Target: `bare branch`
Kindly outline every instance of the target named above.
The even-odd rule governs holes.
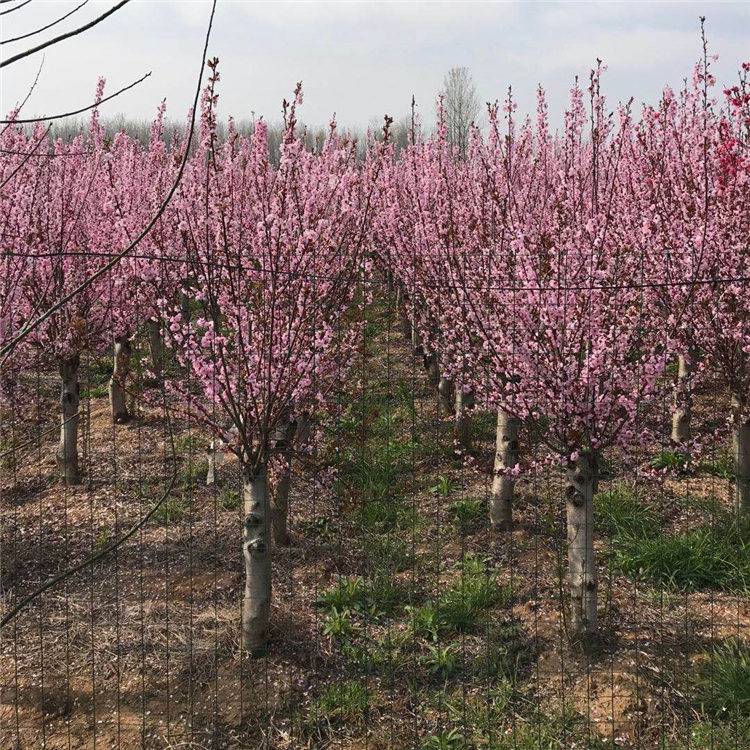
[[[86,24],[47,41],[28,50],[19,53],[7,59],[0,62],[0,68],[5,67],[14,63],[46,48],[84,32],[98,24],[130,2],[130,0],[121,0],[119,3],[101,15]]]
[[[86,111],[93,109],[125,92],[139,84],[151,75],[150,71],[137,80],[126,86],[114,93],[97,101],[92,104],[77,110],[71,111],[50,116],[46,116],[22,119],[18,119],[0,120],[0,124],[24,124],[51,121],[80,114]]]
[[[69,17],[89,2],[89,0],[82,0],[84,1],[64,15],[49,23],[35,30],[13,38],[1,40],[0,45],[8,44],[22,40],[43,32],[56,25]]]

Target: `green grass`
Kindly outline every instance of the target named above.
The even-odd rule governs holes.
[[[310,710],[311,717],[318,721],[326,721],[332,724],[341,724],[359,721],[365,717],[369,706],[369,695],[366,685],[362,682],[355,680],[329,685],[312,704]]]
[[[682,532],[665,533],[659,516],[646,500],[637,498],[629,487],[618,485],[611,490],[595,496],[595,516],[598,528],[611,537],[610,551],[613,567],[625,574],[665,586],[683,590],[717,589],[737,592],[750,590],[750,525],[717,508],[716,502],[706,504],[713,521]]]
[[[484,502],[480,499],[463,499],[453,503],[448,510],[453,523],[457,526],[461,534],[467,534],[478,529],[486,517],[486,510]]]
[[[439,644],[428,644],[426,653],[420,657],[420,662],[431,676],[435,678],[447,679],[454,675],[458,669],[458,653],[456,647],[452,644],[443,645]]]
[[[659,529],[660,523],[658,515],[642,498],[636,497],[631,488],[623,484],[619,484],[607,491],[598,493],[594,499],[594,516],[597,527],[607,535],[611,537],[634,536],[638,537],[654,535]]]
[[[450,477],[443,476],[439,476],[437,482],[429,487],[429,492],[434,495],[441,497],[447,497],[454,493],[459,487]]]
[[[743,719],[750,719],[750,645],[736,639],[731,639],[716,645],[710,652],[706,653],[695,673],[693,699],[694,704],[704,715],[715,721]]]
[[[360,577],[343,578],[330,588],[320,594],[318,598],[318,606],[328,610],[367,612],[370,616],[376,618],[392,615],[403,608],[408,602],[408,592],[405,584],[386,573],[377,572],[366,580]]]
[[[678,451],[665,450],[660,452],[651,460],[650,465],[654,468],[660,470],[668,470],[678,472],[684,470],[688,459],[687,455]]]
[[[734,478],[735,473],[733,457],[730,451],[725,450],[717,453],[701,462],[698,467],[699,472],[728,480]]]
[[[166,498],[153,515],[151,520],[155,523],[165,525],[179,521],[187,515],[190,509],[190,503],[189,499],[183,496],[174,496]]]
[[[217,497],[217,504],[223,509],[229,511],[237,511],[242,505],[242,497],[240,492],[236,489],[228,487],[222,487],[219,491]]]
[[[510,598],[510,588],[500,585],[492,574],[487,575],[484,562],[478,558],[469,557],[465,559],[460,579],[441,593],[437,600],[409,610],[412,632],[421,637],[436,640],[440,633],[458,633],[472,631],[483,622],[487,610],[507,603]]]
[[[667,586],[685,590],[719,589],[729,591],[747,591],[750,586],[750,535],[746,524],[742,524],[727,516],[713,525],[701,526],[683,533],[673,534],[662,534],[646,537],[623,536],[613,542],[613,562],[616,568],[627,574]]]

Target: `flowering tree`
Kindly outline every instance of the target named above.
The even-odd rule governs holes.
[[[24,213],[10,213],[14,232],[23,245],[18,251],[23,256],[12,286],[16,320],[4,324],[17,331],[19,325],[51,307],[101,267],[102,261],[97,252],[97,213],[95,209],[95,197],[101,194],[105,153],[103,131],[98,121],[98,112],[94,109],[88,134],[79,136],[67,144],[57,141],[40,150],[39,142],[45,135],[40,127],[23,143],[24,136],[17,130],[15,149],[27,153],[39,151],[46,158],[40,158],[20,191],[25,198],[16,199],[18,205],[25,201]],[[55,363],[62,380],[60,399],[61,429],[59,460],[65,482],[76,485],[80,480],[77,444],[80,399],[78,376],[81,353],[99,350],[106,339],[110,308],[106,276],[99,283],[90,285],[59,308],[26,338],[23,346],[12,354],[18,362],[33,351],[40,361]],[[97,92],[97,101],[102,98],[104,81],[100,80]]]
[[[743,286],[750,260],[747,238],[750,231],[750,186],[748,150],[748,64],[744,63],[739,85],[726,90],[727,103],[722,109],[711,93],[716,81],[710,71],[710,60],[706,55],[695,68],[691,82],[678,94],[666,88],[658,107],[645,109],[638,131],[640,158],[639,172],[644,188],[640,210],[644,220],[640,240],[647,254],[651,275],[667,282],[654,287],[652,294],[678,351],[690,354],[690,370],[683,373],[699,379],[712,378],[728,390],[733,401],[728,421],[732,432],[738,507],[746,513],[750,510],[750,343],[747,321],[750,312]],[[690,396],[688,387],[680,389],[676,419],[689,424]],[[689,436],[684,425],[677,436],[683,439]]]
[[[279,430],[321,402],[320,384],[333,372],[352,343],[346,319],[363,267],[364,219],[362,181],[354,166],[355,148],[337,138],[333,127],[320,156],[308,153],[296,132],[296,107],[303,101],[299,85],[293,103],[285,106],[286,129],[278,170],[269,163],[265,122],[258,122],[250,143],[231,129],[225,144],[216,142],[216,60],[209,62],[214,73],[202,99],[201,140],[176,207],[182,239],[189,252],[190,280],[200,313],[187,322],[180,311],[163,303],[169,319],[169,339],[187,376],[169,383],[184,406],[240,459],[244,485],[243,553],[245,562],[245,587],[243,609],[243,643],[253,651],[263,646],[268,632],[271,599],[270,514],[267,466],[277,447]]]
[[[517,419],[541,423],[543,443],[567,466],[566,492],[571,632],[586,639],[596,628],[597,574],[593,543],[593,500],[601,451],[615,444],[629,445],[636,437],[640,408],[654,398],[668,351],[643,289],[643,258],[632,251],[632,236],[640,227],[628,196],[631,189],[628,166],[633,143],[632,126],[627,110],[620,110],[617,118],[607,114],[599,88],[600,68],[591,76],[589,116],[586,111],[582,89],[574,87],[563,133],[557,140],[549,136],[545,108],[541,99],[533,147],[514,149],[504,164],[525,172],[523,189],[512,188],[504,205],[501,237],[508,244],[494,254],[490,246],[491,284],[466,287],[482,297],[472,303],[482,344],[498,364],[490,370],[494,398],[503,410]]]

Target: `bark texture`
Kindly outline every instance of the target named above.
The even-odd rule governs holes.
[[[596,629],[597,611],[597,573],[593,542],[593,501],[596,462],[591,453],[582,451],[576,461],[570,461],[567,471],[567,525],[568,563],[570,594],[570,626],[571,634],[574,638],[586,641],[592,636]]]
[[[684,355],[679,355],[677,380],[675,388],[675,399],[672,420],[671,440],[676,445],[684,444],[690,440],[691,432],[691,413],[692,401],[691,392],[692,360]]]
[[[147,325],[150,352],[153,371],[157,378],[161,376],[164,358],[163,354],[164,350],[160,322],[156,320],[148,320]]]
[[[267,470],[265,466],[255,472],[245,465],[243,469],[243,489],[244,511],[243,536],[243,553],[245,564],[245,586],[242,610],[242,634],[244,646],[252,655],[262,651],[266,643],[269,628],[271,595],[271,563],[269,537],[269,517],[270,513],[267,482]]]
[[[79,412],[80,402],[80,391],[78,375],[79,371],[79,355],[60,361],[59,368],[61,379],[60,407],[61,413],[61,429],[58,462],[65,484],[70,485],[76,485],[80,483],[80,478],[78,456],[78,429],[80,418]]]
[[[112,421],[116,423],[125,423],[131,418],[127,408],[127,383],[130,372],[130,362],[132,352],[130,342],[124,338],[116,338],[114,345],[114,360],[113,373],[109,383],[109,393]]]
[[[470,392],[464,392],[462,388],[455,388],[455,410],[454,435],[459,444],[466,450],[471,450],[472,445],[471,424],[471,416],[469,410],[474,406],[474,395]]]
[[[450,379],[445,377],[441,377],[439,382],[438,389],[441,405],[446,414],[450,415],[455,407],[455,389],[453,381]]]
[[[437,354],[432,354],[430,355],[424,355],[424,365],[427,372],[428,378],[433,387],[438,388],[441,380]]]
[[[750,420],[747,416],[747,409],[743,407],[742,399],[736,395],[732,397],[733,437],[733,455],[735,474],[736,498],[736,506],[737,512],[746,515],[750,515]]]
[[[520,426],[520,420],[508,414],[503,409],[498,409],[497,418],[496,447],[494,463],[494,474],[489,507],[491,526],[497,529],[508,529],[512,527],[515,479],[506,475],[505,471],[512,468],[519,462],[519,446],[518,437]]]
[[[272,495],[272,523],[274,543],[287,547],[290,543],[288,524],[289,496],[292,482],[292,460],[298,426],[297,422],[293,421],[285,425],[276,446],[282,458],[281,470]]]

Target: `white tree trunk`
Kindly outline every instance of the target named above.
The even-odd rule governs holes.
[[[159,321],[151,319],[147,321],[147,326],[151,359],[152,365],[152,369],[157,379],[161,376],[164,357],[163,358],[164,348],[161,332],[161,326]]]
[[[211,439],[207,455],[207,465],[206,486],[213,486],[216,482],[216,473],[223,461],[223,452],[218,449],[217,443],[220,442],[215,439]]]
[[[597,573],[593,542],[593,498],[595,482],[595,461],[590,453],[581,451],[576,461],[570,461],[567,470],[567,523],[568,563],[570,594],[570,623],[571,635],[577,639],[586,640],[595,632],[597,615]]]
[[[455,438],[462,447],[466,450],[470,450],[472,446],[471,425],[471,417],[468,410],[474,405],[474,397],[472,392],[465,392],[459,387],[455,389],[455,401],[454,432]]]
[[[269,532],[270,528],[270,512],[267,482],[267,470],[265,465],[254,474],[249,467],[243,465],[243,489],[244,511],[243,536],[243,553],[245,564],[245,586],[242,610],[242,627],[243,645],[253,655],[263,650],[267,639],[270,616],[271,592],[271,565]]]
[[[113,373],[109,383],[109,393],[112,421],[116,423],[123,423],[128,421],[130,417],[127,407],[127,383],[130,372],[130,360],[132,352],[130,342],[125,338],[116,338],[114,345],[114,362]]]
[[[732,398],[732,436],[736,494],[736,506],[737,512],[746,515],[750,515],[750,419],[748,419],[747,411],[742,408],[742,399],[735,394]]]
[[[500,529],[508,529],[512,527],[515,479],[506,475],[506,470],[512,469],[519,462],[519,446],[518,437],[520,426],[520,420],[508,414],[503,409],[498,409],[497,418],[496,447],[494,463],[494,472],[489,509],[490,521],[493,528]]]
[[[674,408],[672,416],[672,423],[671,440],[676,445],[684,444],[690,440],[691,432],[691,408],[692,404],[691,389],[692,363],[691,359],[681,354],[678,358],[678,368],[677,381],[675,387],[675,393]]]
[[[452,413],[455,407],[455,389],[453,381],[450,379],[445,377],[441,377],[439,382],[438,389],[441,405],[445,412],[449,415]]]
[[[66,485],[76,485],[80,483],[80,478],[78,460],[78,434],[80,398],[80,392],[78,376],[79,366],[79,356],[75,356],[59,362],[59,368],[61,379],[60,409],[61,413],[61,429],[58,462]]]

